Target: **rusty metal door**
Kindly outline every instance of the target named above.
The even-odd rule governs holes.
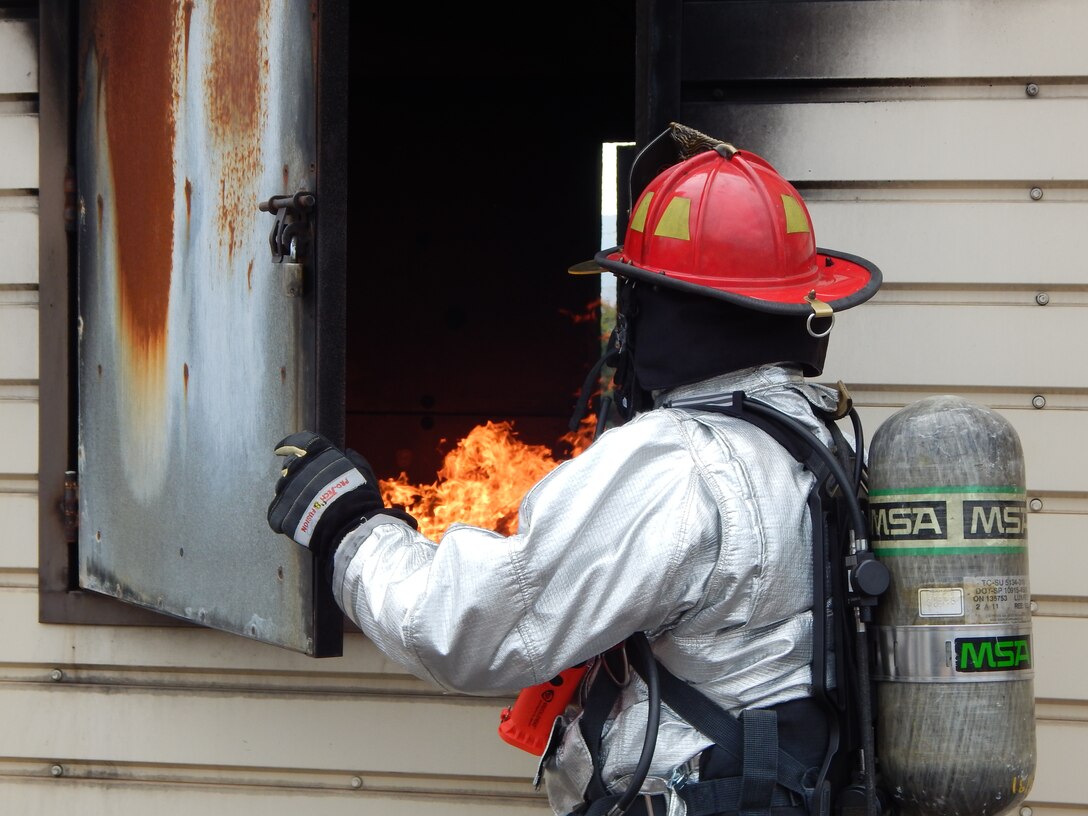
[[[340,618],[323,609],[308,552],[268,529],[264,516],[278,474],[273,445],[290,432],[315,425],[317,395],[314,359],[316,340],[314,221],[317,160],[317,6],[307,0],[179,0],[133,5],[122,0],[89,0],[80,5],[79,88],[76,137],[79,304],[79,582],[82,587],[182,619],[318,656],[340,653]]]

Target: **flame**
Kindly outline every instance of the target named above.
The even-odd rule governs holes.
[[[379,486],[386,505],[402,505],[418,522],[420,532],[437,541],[451,524],[459,522],[492,530],[508,536],[516,532],[520,502],[527,491],[561,462],[547,446],[527,444],[518,438],[512,422],[487,422],[474,428],[447,453],[434,484],[411,484],[404,473],[393,479],[379,479]],[[576,431],[565,435],[558,441],[570,449],[570,459],[582,452],[591,443],[596,421],[594,416],[587,416]]]

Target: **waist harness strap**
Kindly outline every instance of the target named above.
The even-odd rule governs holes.
[[[657,668],[662,701],[678,715],[739,761],[744,769],[741,778],[719,779],[681,785],[676,791],[687,802],[689,815],[735,812],[745,816],[769,813],[770,808],[810,801],[813,791],[805,782],[815,777],[818,769],[810,769],[778,745],[777,716],[773,709],[749,709],[738,718],[724,712],[717,704],[692,686],[674,675],[658,661]],[[633,668],[642,675],[644,670],[639,661],[632,661]]]
[[[771,799],[778,775],[778,743],[777,718],[774,711],[753,709],[745,712],[741,719],[743,727],[743,773],[740,794],[740,816],[758,816],[769,812]]]

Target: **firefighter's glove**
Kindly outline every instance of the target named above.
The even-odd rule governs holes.
[[[377,480],[369,463],[353,450],[342,451],[321,435],[306,430],[284,438],[276,447],[275,453],[286,457],[281,477],[276,484],[276,495],[268,509],[268,522],[273,531],[287,535],[299,544],[312,550],[319,561],[327,561],[346,534],[375,514],[395,516],[415,527],[415,520],[402,511],[386,508],[381,497]]]

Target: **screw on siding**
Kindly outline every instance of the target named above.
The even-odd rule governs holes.
[[[1048,293],[1044,292],[1036,293],[1035,301],[1038,305],[1042,306],[1046,306],[1050,301],[1050,297]]]
[[[52,765],[50,770],[53,777],[60,777],[64,775],[64,770],[62,766],[58,764]]]
[[[1032,511],[1037,512],[1041,511],[1043,508],[1043,503],[1041,499],[1037,498],[1032,498],[1029,503],[1029,507]]]
[[[1032,808],[1028,806],[1023,806],[1019,812],[1019,816],[1033,816],[1033,812]]]
[[[1035,395],[1032,399],[1032,403],[1033,407],[1037,409],[1041,409],[1045,407],[1046,403],[1046,398],[1042,395]]]
[[[1032,200],[1037,201],[1041,200],[1044,194],[1042,188],[1035,186],[1030,189],[1030,196]]]
[[[50,679],[55,682],[58,682],[64,679],[64,674],[62,670],[58,669],[53,669],[50,674]]]
[[[363,780],[358,776],[353,776],[350,784],[353,789],[360,789],[363,785]]]
[[[1029,608],[1031,613],[1037,613],[1039,609],[1038,603],[1032,599],[1029,604]]]
[[[1034,83],[1028,83],[1025,88],[1026,95],[1030,97],[1034,97],[1038,95],[1040,90],[1038,84]]]

